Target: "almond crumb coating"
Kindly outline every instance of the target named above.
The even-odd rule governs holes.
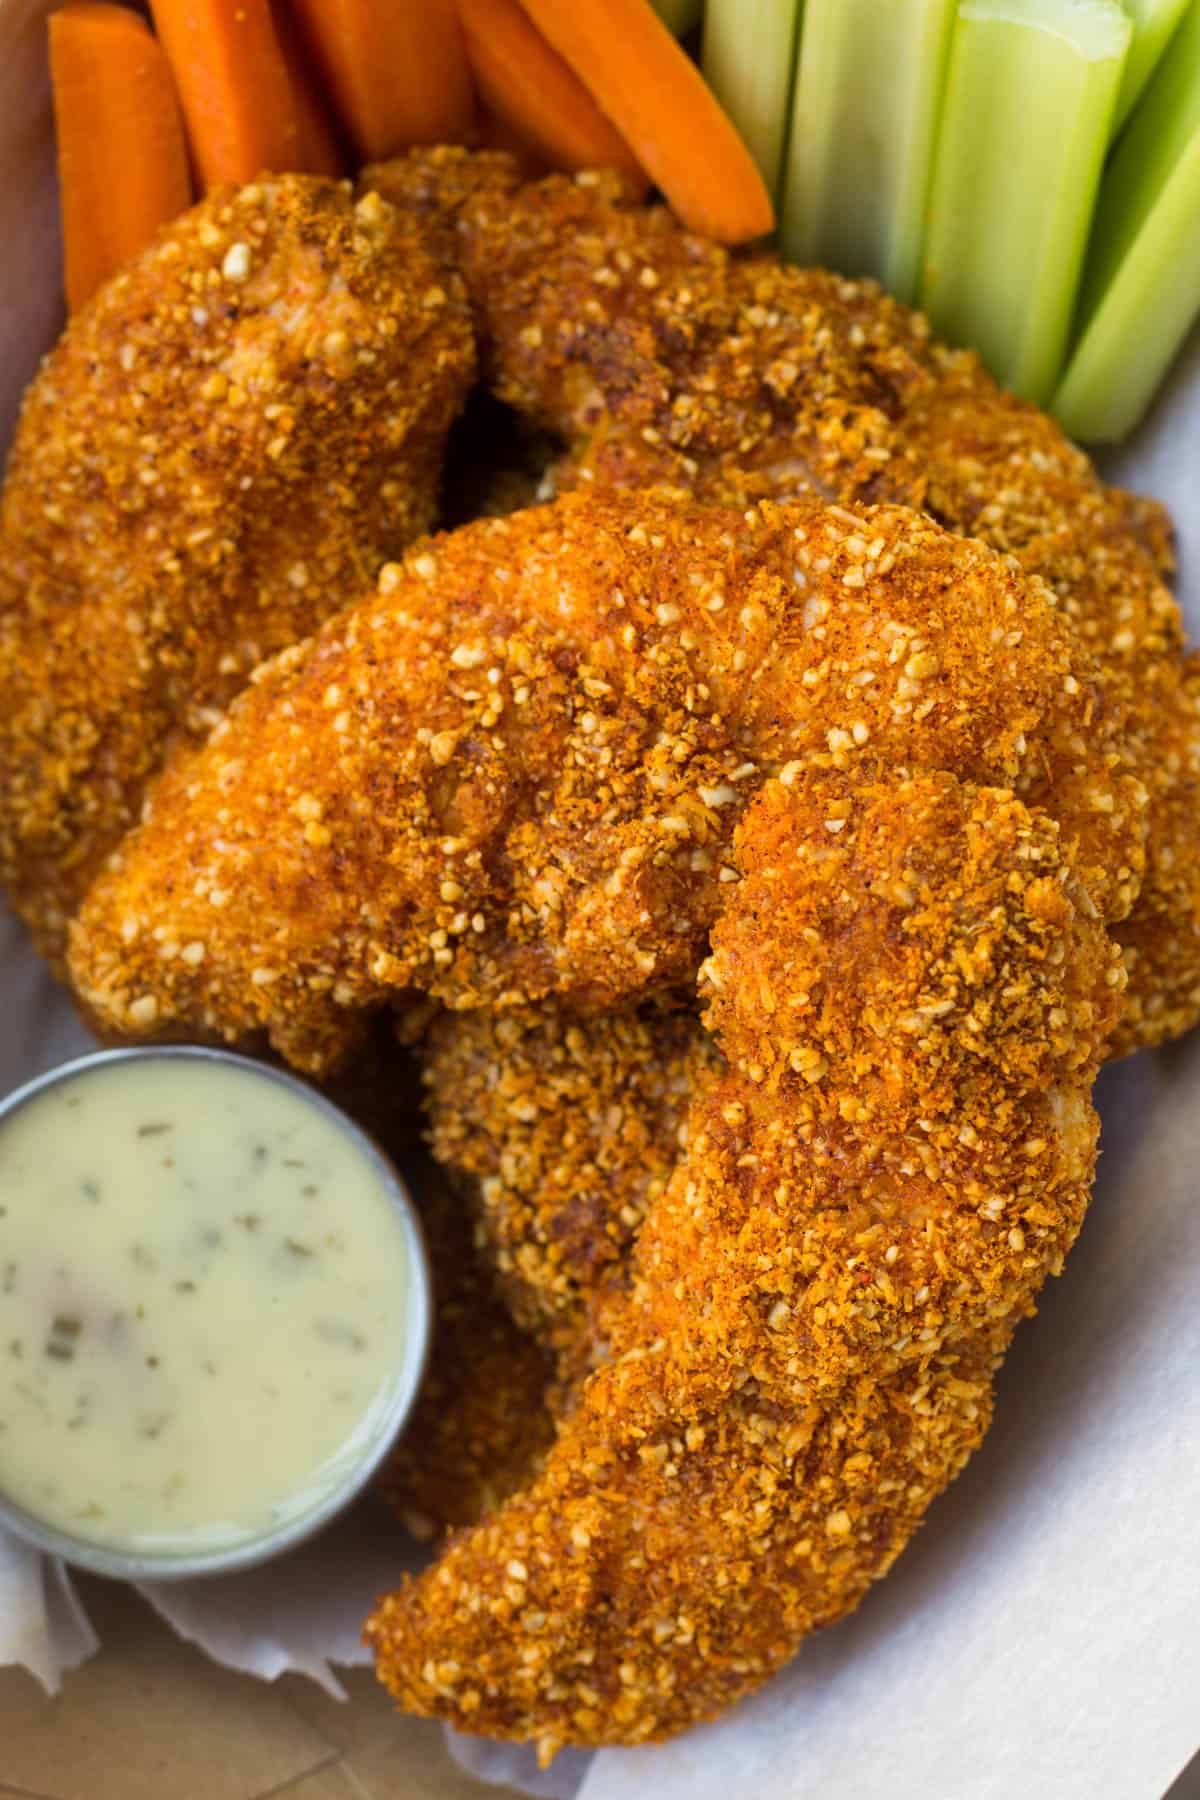
[[[215,194],[167,228],[72,321],[27,394],[0,507],[0,878],[46,954],[61,957],[67,924],[92,876],[132,821],[173,736],[203,737],[257,662],[304,635],[374,580],[380,565],[432,524],[443,439],[474,377],[474,342],[459,278],[434,257],[420,222],[370,195],[356,203],[348,186],[284,175]]]
[[[842,1617],[886,1570],[987,1429],[994,1369],[1047,1274],[1058,1271],[1087,1206],[1098,1128],[1088,1095],[1124,986],[1121,958],[1071,869],[1059,828],[1003,790],[972,788],[938,773],[869,781],[811,767],[788,784],[770,781],[742,818],[731,853],[734,871],[700,986],[730,1070],[695,1096],[685,1157],[639,1233],[628,1294],[605,1311],[611,1358],[589,1376],[537,1480],[474,1528],[458,1535],[429,1571],[381,1600],[367,1628],[381,1676],[402,1706],[486,1735],[536,1741],[544,1759],[565,1745],[628,1744],[664,1737],[717,1713],[780,1668],[809,1630]]]
[[[415,1061],[399,1044],[391,1015],[380,1014],[358,1055],[326,1090],[373,1137],[402,1174],[421,1219],[432,1275],[435,1331],[415,1410],[373,1483],[413,1536],[430,1540],[457,1526],[472,1523],[530,1478],[554,1434],[547,1393],[556,1369],[546,1350],[514,1324],[501,1299],[493,1271],[473,1243],[471,1226],[462,1204],[421,1148],[420,1082]]]
[[[435,149],[367,171],[363,183],[440,227],[463,272],[476,314],[485,379],[520,414],[566,441],[567,454],[553,476],[559,487],[671,482],[700,497],[786,496],[806,490],[840,502],[895,501],[923,508],[953,531],[979,537],[1049,582],[1072,625],[1101,664],[1112,704],[1129,710],[1135,770],[1150,794],[1147,875],[1134,913],[1120,932],[1132,975],[1118,1048],[1161,1041],[1188,1028],[1200,1011],[1200,657],[1185,649],[1180,614],[1162,578],[1171,568],[1170,527],[1162,508],[1106,486],[1048,416],[1000,391],[974,355],[935,344],[922,317],[885,297],[874,284],[788,267],[768,253],[732,253],[685,232],[664,208],[633,205],[607,176],[555,177],[525,186],[505,157]]]
[[[586,1357],[607,1289],[625,1284],[629,1252],[648,1209],[661,1195],[686,1145],[685,1118],[698,1087],[722,1067],[713,1040],[701,1031],[694,1009],[651,1002],[594,1016],[573,1016],[552,1005],[498,1013],[487,1010],[441,1014],[422,1046],[422,1064],[432,1152],[464,1196],[475,1223],[475,1243],[496,1274],[515,1321],[567,1360],[574,1353]]]
[[[547,1399],[556,1366],[546,1350],[512,1321],[498,1293],[493,1270],[475,1248],[468,1214],[437,1168],[410,1159],[406,1165],[420,1211],[432,1268],[436,1314],[429,1361],[414,1412],[374,1482],[413,1536],[429,1540],[452,1528],[474,1523],[532,1478],[554,1435]]]
[[[426,1538],[479,1519],[532,1477],[553,1438],[553,1414],[563,1410],[596,1354],[609,1290],[624,1286],[632,1243],[648,1207],[660,1196],[684,1149],[686,1113],[701,1081],[715,1075],[721,1060],[692,1007],[653,1002],[596,1016],[574,1017],[555,1007],[439,1014],[419,1047],[436,1167],[414,1153],[411,1066],[382,1029],[331,1090],[403,1169],[422,1217],[432,1268],[436,1313],[434,1341],[416,1409],[375,1483],[413,1535]]]
[[[71,972],[79,995],[102,1028],[137,1038],[186,1029],[238,1040],[262,1031],[289,1061],[319,1074],[351,1049],[367,1011],[415,986],[454,1008],[505,1007],[554,997],[595,1010],[692,982],[732,872],[727,853],[737,819],[764,779],[824,766],[858,773],[943,767],[967,779],[1005,784],[1054,812],[1101,918],[1123,917],[1138,888],[1144,792],[1123,764],[1123,743],[1096,672],[1065,628],[1046,588],[1011,562],[901,507],[827,508],[807,500],[746,510],[701,507],[674,495],[579,495],[427,542],[380,575],[380,590],[262,668],[200,751],[175,757],[151,796],[147,814],[98,878],[72,931]]]

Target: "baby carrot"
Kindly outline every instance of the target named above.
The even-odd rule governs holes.
[[[524,10],[579,77],[686,225],[719,240],[739,243],[770,232],[775,221],[770,196],[750,154],[699,73],[646,0],[520,0]]]
[[[362,161],[379,160],[416,144],[466,142],[473,122],[473,87],[454,0],[317,0],[291,0],[344,130]]]
[[[193,158],[202,188],[247,181],[263,170],[281,172],[301,169],[305,159],[297,98],[285,64],[267,0],[150,0],[154,24],[175,76]]]
[[[105,280],[144,247],[159,226],[185,210],[193,200],[183,128],[171,72],[164,54],[139,16],[121,6],[81,0],[50,15],[49,42],[60,184],[66,292],[69,308],[76,311]]]
[[[468,56],[480,98],[496,120],[510,126],[549,166],[570,171],[605,166],[619,170],[633,193],[643,195],[649,183],[627,144],[576,75],[531,22],[516,0],[457,0]]]
[[[345,172],[346,161],[338,135],[315,72],[310,64],[295,21],[285,7],[272,5],[272,14],[284,63],[292,86],[298,121],[300,144],[299,172],[336,176]]]

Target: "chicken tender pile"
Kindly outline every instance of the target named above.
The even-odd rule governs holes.
[[[1110,704],[1126,709],[1134,767],[1149,796],[1146,874],[1137,905],[1121,932],[1131,979],[1118,1049],[1161,1041],[1188,1028],[1200,1012],[1200,657],[1185,648],[1180,614],[1162,578],[1171,568],[1169,524],[1161,507],[1103,486],[1091,464],[1046,415],[1000,391],[974,355],[933,343],[924,318],[882,295],[874,284],[788,267],[771,254],[735,254],[684,231],[665,209],[633,206],[613,180],[592,175],[522,185],[509,159],[442,149],[369,170],[363,181],[439,231],[462,271],[477,318],[484,375],[499,396],[568,447],[552,478],[559,489],[670,482],[694,495],[722,500],[814,493],[838,502],[892,501],[923,508],[953,531],[980,538],[1044,579],[1103,671]]]
[[[566,496],[555,505],[465,527],[384,568],[378,593],[263,667],[198,754],[178,755],[157,785],[146,822],[127,837],[93,886],[73,933],[71,968],[78,993],[103,1028],[133,1037],[182,1028],[239,1040],[261,1031],[295,1065],[321,1076],[351,1052],[368,1010],[415,987],[454,1008],[507,1007],[553,996],[593,1010],[692,981],[734,871],[727,855],[737,819],[764,780],[791,770],[939,768],[1052,805],[1100,918],[1123,918],[1138,890],[1144,801],[1099,678],[1042,587],[1009,562],[901,507],[828,508],[804,501],[743,511],[619,493]]]
[[[301,637],[373,581],[381,564],[433,523],[443,439],[475,376],[474,340],[459,280],[434,257],[421,224],[370,195],[355,203],[347,187],[300,177],[266,177],[252,186],[215,195],[178,221],[74,319],[29,392],[11,455],[0,515],[0,878],[46,953],[60,956],[67,922],[103,860],[137,816],[146,785],[176,737],[202,738],[260,660]]]
[[[1125,969],[1108,930],[1136,896],[1145,806],[1101,678],[1040,581],[906,508],[763,503],[743,508],[586,492],[422,544],[362,602],[262,668],[202,749],[177,756],[72,927],[72,974],[100,1023],[134,1037],[196,1029],[235,1041],[264,1032],[297,1065],[322,1074],[350,1055],[375,1010],[418,989],[463,1014],[435,1023],[428,1069],[438,1150],[479,1188],[477,1226],[515,1310],[558,1356],[542,1405],[487,1421],[503,1477],[426,1574],[383,1602],[368,1628],[382,1676],[404,1706],[541,1746],[644,1741],[710,1716],[779,1667],[809,1629],[842,1615],[888,1566],[986,1428],[995,1362],[1079,1228],[1095,1157],[1090,1085],[1121,1006]],[[471,1466],[458,1490],[432,1494],[428,1517],[470,1518]],[[659,999],[695,982],[710,1037]],[[522,1080],[530,1068],[551,1076],[544,1124]],[[561,1132],[572,1095],[609,1104]],[[400,1505],[410,1505],[414,1469],[394,1470]],[[605,1215],[602,1169],[623,1201]]]
[[[1081,1224],[1095,1159],[1091,1082],[1105,1053],[1164,1040],[1200,1015],[1200,660],[1184,646],[1162,509],[1106,487],[1054,426],[873,287],[706,243],[596,174],[523,185],[507,157],[434,149],[368,172],[360,188],[288,176],[211,197],[77,317],[28,397],[0,511],[0,877],[100,1031],[127,1039],[194,1036],[271,1049],[322,1081],[414,1169],[438,1288],[435,1352],[415,1418],[381,1485],[418,1536],[452,1535],[426,1574],[381,1602],[367,1628],[381,1676],[404,1707],[541,1748],[654,1740],[714,1714],[759,1683],[884,1573],[987,1428],[994,1368]],[[447,516],[527,506],[542,442],[556,445],[537,505],[413,543],[434,521],[446,437],[477,376],[484,382],[455,438]],[[519,466],[496,477],[457,455],[478,411],[500,442],[512,407]],[[413,1069],[396,1041],[418,1042],[435,1171],[413,1157]]]

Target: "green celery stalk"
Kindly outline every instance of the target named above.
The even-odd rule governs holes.
[[[1054,402],[1054,411],[1069,434],[1087,441],[1112,441],[1123,437],[1138,423],[1200,309],[1200,5],[1192,5],[1115,150],[1101,189],[1091,250],[1084,278],[1077,344]]]
[[[708,84],[742,136],[772,194],[777,191],[785,144],[794,65],[799,0],[706,0],[700,64]]]
[[[999,380],[1022,397],[1045,403],[1053,391],[1062,366],[1116,97],[1133,28],[1116,0],[959,0],[932,184],[920,295],[936,331],[951,342],[974,345]]]
[[[651,0],[656,12],[675,36],[683,36],[699,22],[703,0]]]
[[[793,261],[824,265],[849,275],[873,275],[905,302],[915,299],[936,134],[956,0],[807,0],[802,27],[781,220],[781,247]]]
[[[1121,0],[1133,26],[1133,35],[1118,96],[1113,131],[1119,131],[1142,93],[1188,4],[1188,0]]]

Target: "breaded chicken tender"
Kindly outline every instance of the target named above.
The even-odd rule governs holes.
[[[791,769],[947,769],[968,780],[1001,783],[1053,811],[1100,918],[1124,917],[1138,889],[1143,807],[1103,685],[1042,586],[1011,562],[902,508],[825,508],[810,501],[738,511],[617,493],[567,496],[551,506],[477,524],[423,546],[381,576],[381,591],[264,666],[201,751],[175,758],[152,795],[147,815],[96,881],[73,932],[71,970],[79,995],[103,1029],[142,1038],[185,1028],[239,1041],[262,1031],[293,1064],[320,1075],[349,1052],[369,1011],[415,986],[454,1008],[509,1007],[554,997],[587,1011],[691,983],[733,872],[727,854],[736,822],[762,781]]]
[[[400,1171],[420,1216],[432,1274],[434,1330],[427,1367],[414,1411],[374,1483],[412,1534],[424,1540],[477,1520],[531,1477],[554,1435],[548,1401],[557,1373],[549,1353],[514,1323],[502,1301],[494,1270],[477,1245],[466,1209],[421,1146],[420,1080],[415,1059],[400,1042],[391,1015],[379,1014],[358,1055],[325,1090],[371,1135]]]
[[[371,195],[356,202],[346,185],[282,175],[214,195],[172,225],[73,320],[27,394],[0,507],[0,879],[47,955],[61,957],[67,924],[95,872],[138,814],[146,787],[174,738],[202,738],[259,661],[300,638],[374,581],[380,565],[433,523],[442,441],[475,375],[474,341],[459,278],[436,259],[422,223]]]
[[[468,1214],[437,1168],[410,1159],[406,1164],[422,1219],[433,1275],[435,1323],[429,1362],[414,1412],[374,1483],[414,1536],[430,1539],[450,1528],[474,1524],[533,1477],[555,1434],[547,1397],[557,1369],[547,1350],[514,1323],[500,1298],[492,1269],[476,1248]]]
[[[742,818],[730,856],[734,872],[700,983],[730,1070],[696,1095],[680,1168],[648,1213],[634,1251],[630,1292],[605,1310],[611,1357],[587,1379],[536,1482],[450,1544],[433,1568],[381,1602],[367,1629],[381,1675],[402,1706],[487,1735],[535,1740],[545,1758],[566,1744],[635,1743],[668,1735],[715,1714],[776,1671],[809,1630],[843,1616],[886,1569],[987,1429],[994,1369],[1047,1274],[1059,1269],[1087,1206],[1097,1132],[1088,1090],[1119,1009],[1124,970],[1051,821],[1002,790],[972,788],[938,773],[868,782],[810,766],[790,783],[770,781]]]
[[[475,1242],[485,1254],[517,1323],[555,1350],[565,1371],[590,1352],[607,1291],[624,1287],[630,1250],[649,1207],[661,1196],[686,1146],[685,1120],[698,1088],[723,1066],[712,1039],[702,1031],[693,1006],[651,1002],[594,1016],[573,1016],[556,1006],[441,1014],[424,1042],[421,1057],[433,1156],[450,1172],[475,1221]]]
[[[1200,658],[1185,649],[1179,612],[1162,578],[1171,570],[1170,531],[1162,508],[1103,485],[1089,461],[1044,413],[1001,392],[973,354],[938,346],[921,317],[882,295],[874,284],[786,266],[771,254],[732,253],[684,231],[665,208],[634,206],[606,176],[555,177],[526,186],[505,157],[436,149],[367,171],[363,183],[440,231],[464,275],[476,316],[484,376],[497,395],[567,446],[552,478],[560,489],[670,482],[696,496],[726,500],[814,493],[839,502],[892,501],[923,508],[951,530],[979,537],[1049,583],[1069,622],[1101,664],[1111,705],[1128,709],[1135,770],[1149,793],[1148,867],[1140,899],[1121,933],[1132,975],[1119,1048],[1160,1041],[1185,1030],[1200,1011]]]

